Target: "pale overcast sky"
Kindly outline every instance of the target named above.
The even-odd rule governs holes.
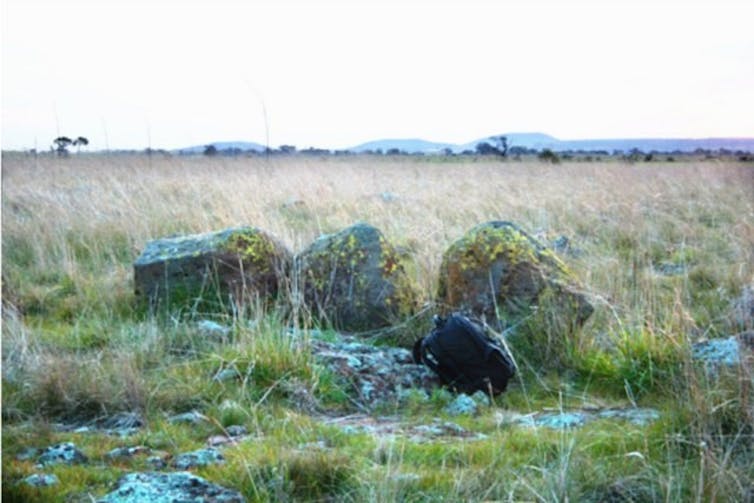
[[[2,149],[48,148],[55,135],[87,136],[93,148],[173,148],[225,140],[340,148],[380,138],[420,138],[458,143],[505,132],[543,132],[561,138],[754,136],[754,2],[750,1],[497,1],[311,1],[196,0],[2,0]]]

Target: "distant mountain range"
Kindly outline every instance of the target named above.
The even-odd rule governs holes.
[[[244,151],[252,151],[263,152],[267,149],[265,146],[254,142],[234,141],[227,141],[223,142],[216,142],[188,147],[174,150],[175,153],[184,154],[202,154],[208,146],[212,145],[219,151],[237,150]]]
[[[699,139],[685,138],[634,138],[561,140],[547,134],[534,132],[535,133],[507,133],[494,136],[506,136],[509,147],[523,147],[529,149],[542,150],[546,148],[555,151],[606,151],[610,153],[616,150],[628,152],[635,148],[645,152],[657,151],[662,152],[692,152],[698,149],[754,152],[754,138],[703,138]],[[477,144],[484,142],[493,143],[492,136],[461,144],[434,142],[422,139],[385,139],[366,142],[343,150],[359,153],[380,151],[384,153],[394,150],[412,154],[426,154],[441,153],[448,149],[454,153],[460,153],[464,151],[474,151]],[[214,145],[218,151],[234,150],[264,152],[267,148],[259,143],[235,141],[237,142],[218,142],[178,149],[173,152],[184,154],[202,154],[208,145]]]
[[[543,133],[508,133],[494,136],[506,136],[509,147],[520,147],[539,150],[547,148],[554,151],[606,151],[611,153],[615,150],[627,152],[633,149],[638,149],[644,152],[658,151],[663,152],[692,152],[697,149],[714,150],[725,149],[733,151],[745,151],[754,152],[754,138],[712,138],[694,139],[686,138],[674,139],[658,138],[561,140]],[[379,149],[384,153],[394,148],[409,153],[439,153],[446,149],[451,149],[455,154],[468,150],[474,151],[478,143],[486,142],[494,144],[489,136],[464,144],[437,143],[419,139],[390,139],[367,142],[347,149],[354,152],[375,151]]]

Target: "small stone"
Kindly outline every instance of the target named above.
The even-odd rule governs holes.
[[[223,339],[230,333],[231,329],[216,322],[211,320],[202,320],[196,323],[197,328],[201,335],[210,338]]]
[[[469,396],[465,394],[460,394],[443,410],[448,414],[453,416],[466,415],[473,415],[477,413],[478,407],[477,402]]]
[[[176,457],[173,462],[174,467],[183,470],[196,467],[201,467],[213,464],[220,464],[225,462],[224,456],[217,450],[213,448],[207,448],[181,454]]]
[[[207,440],[207,444],[210,448],[221,447],[230,444],[234,445],[238,443],[237,439],[235,438],[224,435],[212,435]]]
[[[48,447],[39,458],[37,461],[38,465],[47,466],[61,463],[70,464],[76,464],[88,462],[88,458],[70,442],[65,442]]]
[[[172,416],[168,418],[168,422],[175,424],[181,423],[192,424],[198,424],[206,420],[206,417],[200,413],[196,411],[192,411]]]
[[[166,460],[159,456],[151,456],[145,461],[155,469],[163,469],[167,467],[167,463]]]
[[[125,458],[129,458],[139,454],[142,454],[150,452],[149,448],[145,446],[135,446],[133,447],[122,447],[116,448],[108,452],[106,456],[111,459]]]
[[[230,425],[225,430],[228,436],[232,437],[236,437],[243,436],[248,434],[248,430],[245,426],[241,425]]]
[[[212,380],[217,382],[221,382],[228,381],[240,378],[241,376],[240,372],[234,368],[227,368],[219,370],[213,377]]]
[[[141,428],[145,426],[146,422],[140,414],[136,412],[121,412],[109,418],[102,423],[102,427],[109,429],[116,429],[121,430],[137,428]]]
[[[59,483],[59,480],[56,475],[52,474],[47,474],[35,473],[22,480],[22,482],[30,486],[38,488],[43,487],[48,487]]]

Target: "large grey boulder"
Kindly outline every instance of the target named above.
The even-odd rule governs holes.
[[[501,329],[508,328],[531,318],[539,317],[556,323],[558,329],[566,332],[584,323],[594,310],[584,294],[580,292],[577,282],[565,265],[554,253],[515,224],[502,221],[493,221],[476,226],[450,245],[444,255],[440,271],[437,299],[445,311],[465,311]]]
[[[146,502],[163,503],[242,503],[246,500],[240,493],[209,482],[188,472],[161,473],[154,472],[130,473],[120,478],[115,489],[97,502],[99,503],[141,503]]]
[[[257,228],[249,227],[237,227],[209,233],[159,239],[148,242],[140,257],[134,263],[135,292],[138,298],[148,301],[151,306],[161,305],[186,307],[195,305],[223,307],[243,305],[258,298],[267,301],[273,299],[282,288],[292,260],[292,253],[273,236]]]
[[[296,275],[304,302],[315,317],[345,331],[360,332],[382,328],[403,320],[414,312],[418,302],[418,294],[395,247],[389,243],[378,229],[366,223],[358,223],[335,234],[321,236],[296,257]]]

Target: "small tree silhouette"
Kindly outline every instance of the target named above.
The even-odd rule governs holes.
[[[501,136],[497,137],[491,137],[490,139],[494,141],[497,145],[497,149],[499,153],[502,157],[506,157],[508,152],[508,140],[506,136]]]
[[[476,145],[475,149],[477,154],[482,155],[488,155],[499,154],[499,150],[492,145],[486,142],[481,142]]]
[[[89,143],[88,139],[82,136],[77,137],[72,143],[72,145],[77,147],[77,153],[80,153],[80,150],[82,146],[86,147]]]
[[[52,141],[56,145],[55,150],[58,155],[62,157],[69,155],[68,147],[74,143],[69,137],[61,136]]]
[[[560,158],[557,153],[553,152],[551,149],[545,148],[542,152],[537,155],[539,159],[544,162],[549,162],[553,164],[557,164],[560,162]]]
[[[214,145],[210,144],[211,145],[207,145],[204,149],[203,154],[207,156],[214,156],[218,154],[218,150]]]

